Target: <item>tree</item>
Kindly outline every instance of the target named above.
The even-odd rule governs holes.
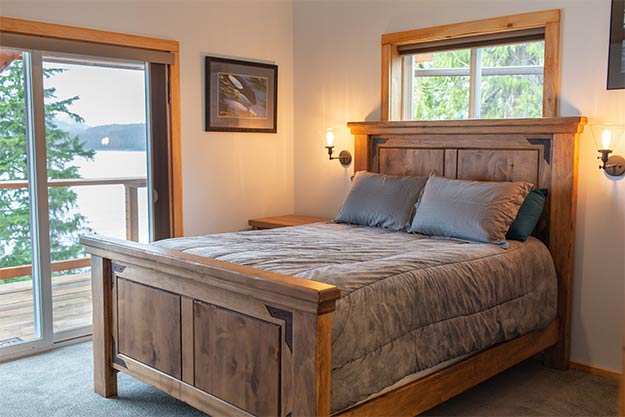
[[[529,75],[497,75],[481,76],[480,106],[482,118],[542,117],[543,74],[533,74]],[[469,76],[428,76],[426,77],[415,77],[413,98],[414,108],[414,119],[419,120],[450,119],[468,119],[469,97]],[[516,66],[542,66],[544,59],[544,42],[529,42],[516,44],[481,48],[482,68],[496,68]],[[415,69],[452,69],[463,68],[468,71],[471,53],[470,49],[424,54],[415,64]]]
[[[23,61],[17,58],[0,73],[0,181],[15,180],[27,180],[29,176],[27,156],[27,136],[25,112],[26,106],[25,97]],[[48,178],[61,179],[80,178],[78,167],[71,162],[77,157],[92,159],[95,154],[93,150],[86,150],[78,136],[73,137],[58,127],[54,121],[60,114],[82,123],[82,118],[69,110],[69,106],[80,98],[76,96],[62,101],[57,99],[54,88],[44,88]],[[31,264],[30,199],[28,189],[24,188],[0,189],[0,268],[4,267]],[[89,230],[85,217],[77,212],[77,195],[70,187],[49,187],[50,250],[52,261],[79,257],[84,252],[78,242],[78,235]],[[44,69],[44,77],[49,78],[64,70],[58,69]]]

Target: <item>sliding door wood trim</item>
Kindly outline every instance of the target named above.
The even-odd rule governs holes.
[[[175,41],[99,30],[56,24],[11,18],[0,16],[0,30],[6,32],[17,33],[27,35],[33,35],[54,38],[113,45],[124,46],[171,52],[179,52],[179,42]]]
[[[175,51],[171,51],[175,56],[175,63],[169,66],[170,93],[171,131],[171,155],[170,166],[171,178],[170,182],[172,205],[172,234],[174,238],[183,236],[182,184],[181,134],[181,123],[180,116],[181,112],[180,97],[180,79],[179,52]]]
[[[148,49],[173,53],[175,57],[175,62],[169,65],[170,92],[170,124],[171,128],[170,137],[170,157],[171,187],[170,194],[172,213],[172,236],[178,237],[183,235],[181,145],[180,108],[180,77],[179,42],[175,41],[78,27],[19,19],[0,16],[0,32],[40,36],[51,38],[89,42],[111,45]]]

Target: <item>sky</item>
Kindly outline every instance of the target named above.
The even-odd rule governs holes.
[[[137,70],[69,64],[53,63],[44,61],[44,68],[62,68],[68,70],[63,73],[59,73],[45,80],[45,88],[55,87],[57,99],[64,99],[76,96],[81,97],[70,107],[71,111],[83,117],[87,125],[94,126],[113,124],[145,123],[145,90],[144,71]]]

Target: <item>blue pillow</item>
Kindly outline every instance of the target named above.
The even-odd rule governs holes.
[[[516,217],[507,233],[506,238],[510,240],[526,241],[533,231],[536,226],[544,208],[545,203],[548,192],[548,189],[541,188],[543,189],[533,189],[528,195],[521,206]]]
[[[409,226],[415,205],[424,186],[427,181],[428,177],[383,175],[362,171],[358,171],[343,205],[336,217],[337,222],[385,228],[396,231],[403,230]]]

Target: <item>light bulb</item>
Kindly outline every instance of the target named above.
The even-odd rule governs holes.
[[[332,147],[334,142],[334,133],[332,129],[330,128],[328,128],[326,134],[326,146],[328,147]]]
[[[602,133],[602,149],[607,150],[611,149],[610,148],[612,137],[612,133],[609,129],[605,129]]]

